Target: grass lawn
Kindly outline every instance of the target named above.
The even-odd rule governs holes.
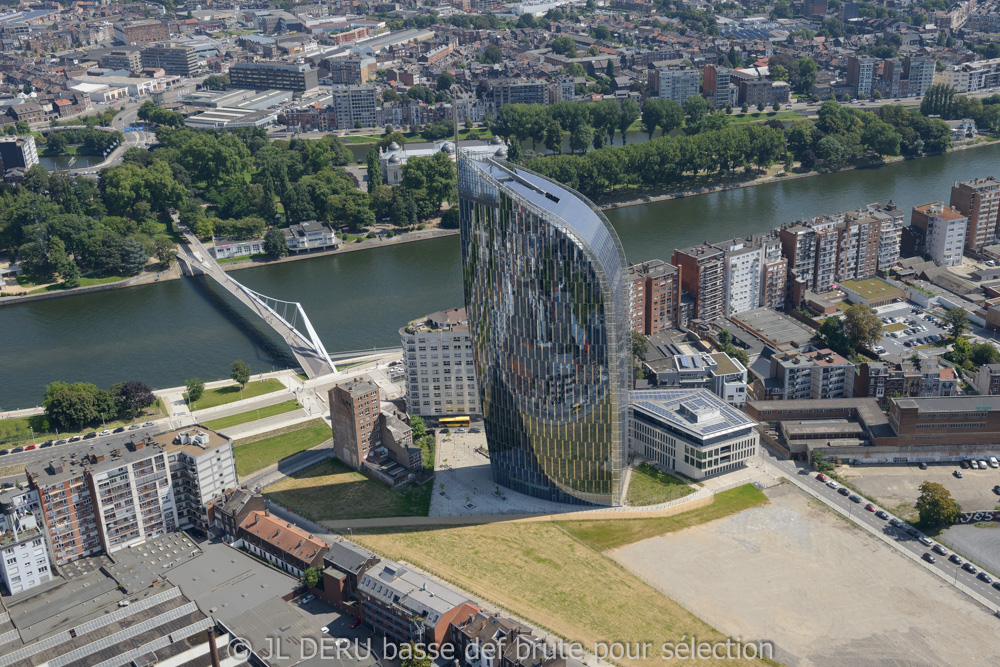
[[[681,479],[660,471],[648,464],[644,463],[632,471],[626,502],[631,506],[643,506],[654,505],[677,499],[693,493],[694,489]]]
[[[214,430],[218,430],[277,415],[293,411],[302,406],[295,400],[291,400],[261,408],[205,422],[205,426]]]
[[[392,559],[406,561],[435,574],[557,634],[590,648],[597,642],[652,642],[650,661],[626,659],[615,662],[627,666],[659,662],[660,646],[665,642],[678,642],[685,635],[709,642],[725,639],[720,633],[677,604],[583,542],[557,522],[495,523],[476,526],[437,528],[354,529],[352,539]],[[620,526],[629,521],[584,522]],[[717,517],[698,514],[704,520]],[[718,661],[703,664],[724,664]]]
[[[309,468],[267,488],[264,493],[269,499],[280,504],[313,521],[408,516],[427,516],[433,484],[427,483],[418,486],[411,483],[399,489],[392,489],[381,483],[370,479],[335,459],[330,459]]]
[[[0,420],[0,446],[29,444],[32,440],[32,430],[34,434],[34,443],[40,443],[50,439],[55,440],[106,428],[112,430],[120,426],[127,426],[133,423],[139,423],[156,420],[167,416],[163,409],[161,400],[157,398],[153,406],[145,410],[133,420],[121,420],[107,421],[105,426],[98,424],[83,430],[57,430],[49,422],[45,415],[12,418]]]
[[[729,117],[733,124],[739,124],[757,122],[763,122],[774,119],[781,121],[797,120],[805,118],[797,113],[788,111],[782,112],[767,111],[762,113],[755,111],[751,113],[743,114],[738,111],[738,109],[734,109],[734,113]]]
[[[128,277],[113,275],[111,276],[102,276],[98,277],[92,276],[82,276],[79,280],[79,287],[85,287],[121,281]],[[60,291],[68,288],[64,282],[51,285],[30,291],[29,294],[33,294],[56,291]]]
[[[896,332],[901,331],[909,327],[909,325],[902,323],[892,323],[894,324],[885,325],[883,329],[887,332]]]
[[[322,420],[313,420],[302,425],[299,429],[234,447],[234,455],[238,476],[244,477],[297,453],[321,444],[332,437],[330,427]]]
[[[275,378],[270,378],[263,381],[252,381],[248,383],[241,393],[239,385],[229,385],[213,389],[206,389],[201,397],[191,407],[195,410],[202,410],[240,400],[255,397],[284,389],[285,385]],[[183,397],[187,400],[186,391]]]
[[[716,494],[713,504],[672,516],[644,519],[639,519],[596,521],[565,521],[557,522],[562,528],[579,540],[599,551],[615,548],[727,516],[749,508],[767,504],[767,498],[759,489],[749,484]]]
[[[235,256],[221,259],[216,261],[220,264],[227,263],[232,263],[262,259],[267,257],[267,253],[255,253],[255,254]]]

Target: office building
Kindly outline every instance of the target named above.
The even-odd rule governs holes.
[[[334,85],[355,85],[366,84],[375,74],[377,67],[375,58],[357,56],[346,58],[332,58],[324,61],[323,66],[330,70],[330,82]]]
[[[456,308],[415,319],[399,330],[403,351],[403,359],[406,376],[407,406],[409,413],[431,418],[460,415],[477,416],[481,414],[472,347],[465,308]]]
[[[738,104],[746,104],[751,107],[755,107],[762,103],[767,107],[777,104],[784,105],[789,101],[790,93],[790,86],[787,82],[771,80],[768,68],[752,67],[751,68],[737,69],[731,71],[731,82],[737,86],[738,92],[737,100]]]
[[[693,352],[661,357],[647,353],[647,358],[643,365],[651,385],[661,389],[674,387],[688,389],[702,388],[707,389],[730,405],[740,407],[747,401],[747,369],[737,360],[722,352],[712,353],[701,353]]]
[[[29,134],[24,136],[16,136],[0,137],[0,174],[10,169],[20,168],[25,171],[39,162],[34,136]]]
[[[1000,183],[993,177],[973,179],[965,182],[955,182],[951,191],[950,205],[956,211],[967,218],[967,224],[965,242],[965,251],[976,255],[981,254],[985,247],[995,244],[998,230],[998,216],[1000,216]]]
[[[244,88],[258,90],[276,89],[298,92],[304,92],[315,89],[318,85],[318,71],[307,64],[297,64],[281,62],[266,62],[252,63],[240,62],[233,65],[229,70],[230,86],[234,88]]]
[[[140,45],[149,43],[170,40],[168,24],[155,20],[117,23],[114,27],[114,39],[118,44],[129,45]]]
[[[199,70],[199,57],[195,46],[175,43],[148,45],[140,50],[141,68],[162,69],[168,74],[190,77]]]
[[[690,97],[700,95],[700,71],[696,69],[659,68],[650,71],[650,76],[652,88],[660,99],[670,99],[682,105]]]
[[[41,515],[37,492],[32,489],[8,489],[0,493],[0,578],[9,594],[13,595],[37,586],[52,579],[48,547],[42,531]]]
[[[101,67],[113,70],[127,70],[132,73],[139,73],[143,67],[139,50],[120,50],[114,50],[101,56],[99,62]]]
[[[632,392],[631,451],[635,456],[694,479],[701,479],[741,468],[757,453],[759,438],[754,421],[706,389],[658,389]]]
[[[846,83],[853,88],[853,97],[870,97],[872,92],[875,78],[875,72],[877,59],[869,57],[849,56],[848,61]]]
[[[507,167],[491,159],[481,161],[459,155],[459,191],[461,236],[466,306],[494,482],[523,493],[554,501],[616,505],[622,502],[628,439],[627,390],[630,378],[626,261],[616,233],[600,210],[577,193],[527,170]]]
[[[671,263],[679,268],[681,273],[681,287],[694,299],[693,317],[705,321],[710,321],[723,316],[724,296],[724,264],[725,254],[723,250],[708,244],[704,244],[681,250],[675,250]]]
[[[911,217],[911,226],[920,230],[923,238],[923,251],[939,266],[956,266],[962,263],[967,226],[967,218],[955,209],[940,202],[913,207]]]
[[[627,270],[628,308],[629,329],[648,336],[669,329],[679,326],[679,310],[681,297],[679,268],[660,260],[652,260],[644,263],[630,265]]]
[[[507,104],[548,104],[550,99],[548,83],[543,81],[531,81],[512,79],[495,80],[486,80],[491,89],[494,108],[499,111],[500,107]]]

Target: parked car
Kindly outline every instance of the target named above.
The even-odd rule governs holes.
[[[17,446],[11,450],[11,453],[19,453],[24,451],[24,447],[22,446]]]
[[[83,436],[78,435],[74,436],[73,436],[68,439],[69,442],[76,442],[81,440]]]
[[[303,605],[308,603],[315,599],[315,596],[312,594],[308,594],[306,595],[300,599],[299,604]]]
[[[962,569],[972,574],[978,574],[978,570],[975,566],[968,562],[967,562],[962,565]]]
[[[998,590],[1000,590],[1000,581],[995,581],[992,583],[992,587]]]
[[[39,448],[44,448],[53,446],[54,442],[51,440],[49,440],[44,442],[39,445]]]
[[[34,450],[37,446],[37,445],[33,443],[28,445],[24,448],[27,450]]]
[[[990,456],[988,460],[990,467],[996,469],[996,468],[1000,468],[1000,463],[995,456]]]
[[[977,576],[978,579],[988,584],[992,584],[993,580],[991,576],[985,572],[980,572]]]
[[[142,424],[143,427],[150,427],[154,426],[154,422],[150,421],[148,421]]]
[[[980,469],[985,470],[989,467],[985,460],[979,460],[979,465]]]
[[[1000,495],[1000,485],[995,485],[993,488],[993,492],[998,495]]]
[[[930,539],[925,536],[920,536],[918,539],[919,542],[925,546],[930,547],[933,543]]]
[[[954,470],[954,475],[955,477],[960,479],[964,477],[963,473],[959,470]]]
[[[833,489],[837,489],[839,485],[838,484],[838,483],[832,480],[830,480],[825,484],[829,487]]]
[[[10,450],[6,448],[2,449],[0,449],[0,455],[6,455],[10,453]]]
[[[853,502],[859,504],[863,501],[862,500],[859,495],[853,494],[852,494],[849,499]]]
[[[969,462],[965,460],[961,460],[963,461],[960,461],[960,467],[963,469],[968,469],[969,467]]]
[[[876,517],[883,520],[887,520],[890,518],[888,514],[882,510],[878,510],[875,514]]]
[[[124,426],[120,426],[112,431],[114,433],[121,433],[125,431],[126,430]]]
[[[951,563],[958,565],[962,565],[963,562],[960,557],[956,554],[952,554],[948,559]]]
[[[129,431],[134,430],[141,428],[141,425],[137,423],[130,425],[128,428]]]
[[[99,434],[101,437],[106,436],[111,434],[111,431],[107,429],[103,429]]]
[[[67,439],[59,439],[54,442],[54,445],[60,445],[65,444],[67,443]]]
[[[350,629],[355,629],[360,626],[362,622],[362,618],[355,618],[349,626]]]
[[[895,518],[890,518],[889,520],[889,524],[894,527],[900,527],[903,525],[902,522]]]
[[[918,465],[919,469],[922,470],[927,470],[928,467],[926,463],[922,462],[921,461]]]
[[[929,552],[925,552],[922,556],[923,560],[924,560],[929,563],[935,563],[936,561],[935,557],[931,554]]]
[[[842,487],[837,490],[839,494],[843,495],[844,496],[848,496],[850,495],[850,491],[846,487]]]
[[[827,482],[829,478],[824,474],[820,473],[816,475],[816,479],[819,481],[823,482]]]
[[[970,468],[978,470],[979,469],[979,465],[977,461],[975,460],[970,460],[969,463]]]
[[[939,544],[935,544],[932,548],[932,551],[942,556],[947,556],[949,555],[947,551],[944,547]]]

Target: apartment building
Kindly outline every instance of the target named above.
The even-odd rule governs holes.
[[[318,85],[318,71],[307,64],[296,64],[277,61],[269,62],[248,63],[242,62],[234,64],[229,71],[230,85],[235,88],[242,88],[258,90],[267,90],[272,89],[304,92],[315,89]]]
[[[550,98],[549,94],[548,83],[543,81],[534,81],[511,79],[504,79],[486,82],[491,88],[494,108],[499,111],[500,107],[506,104],[522,103],[527,104],[548,104]]]
[[[168,74],[190,77],[199,70],[199,59],[196,47],[192,45],[175,43],[150,45],[142,48],[140,54],[141,68],[162,69]]]
[[[827,292],[835,285],[839,247],[839,235],[836,221],[818,219],[807,223],[781,229],[779,235],[784,255],[788,262],[789,282],[796,283],[803,289],[815,292]]]
[[[357,56],[348,58],[332,58],[322,62],[325,68],[329,69],[331,84],[336,85],[357,85],[366,84],[374,75],[377,69],[376,58]]]
[[[170,40],[168,24],[158,21],[150,20],[148,21],[124,22],[114,24],[114,38],[117,43],[125,45],[140,45],[149,43]]]
[[[905,89],[901,92],[901,96],[916,97],[922,97],[930,86],[933,85],[936,65],[936,59],[932,57],[919,56],[906,56],[903,60],[903,78],[906,83]]]
[[[634,455],[670,470],[679,472],[693,479],[701,479],[741,468],[757,453],[759,438],[754,421],[706,389],[657,389],[633,392],[630,406],[631,418],[630,449]]]
[[[143,66],[141,60],[140,52],[135,50],[132,51],[119,49],[120,50],[113,50],[101,56],[99,62],[101,67],[114,70],[127,70],[132,73],[136,73],[140,72]]]
[[[1000,395],[1000,364],[985,364],[979,368],[975,378],[975,386],[979,393],[985,395]]]
[[[675,250],[671,263],[680,269],[682,289],[687,291],[694,300],[693,316],[704,321],[714,320],[723,316],[724,302],[724,275],[725,253],[721,248],[705,244],[681,250]]]
[[[227,542],[234,542],[237,538],[240,526],[248,515],[254,511],[263,511],[265,507],[263,496],[245,489],[234,487],[228,489],[208,504],[207,509],[209,521],[212,527],[221,531],[224,538]]]
[[[472,345],[465,308],[454,308],[415,319],[399,330],[406,376],[407,408],[410,413],[432,418],[451,415],[480,416],[481,410],[474,368]]]
[[[953,369],[940,363],[937,358],[918,358],[893,360],[887,359],[877,362],[864,362],[857,367],[853,391],[854,396],[876,398],[883,407],[887,406],[889,397],[925,397],[956,396],[958,391],[958,379]]]
[[[39,162],[34,135],[26,135],[24,136],[16,136],[0,137],[0,175],[10,169],[20,168],[25,171]]]
[[[648,336],[679,325],[680,287],[680,277],[678,268],[661,260],[652,260],[644,263],[629,265],[626,275],[629,305],[629,329]]]
[[[983,60],[956,65],[940,73],[940,81],[954,87],[957,93],[967,93],[1000,86],[1000,58]]]
[[[667,99],[672,100],[682,105],[690,97],[700,95],[700,84],[701,72],[697,69],[687,68],[681,69],[669,67],[650,70],[650,81],[652,88],[660,99]]]
[[[372,127],[376,125],[376,111],[378,103],[377,94],[377,87],[373,85],[366,85],[362,86],[341,86],[333,89],[331,107],[336,117],[337,128],[344,129],[358,126],[365,127]]]
[[[727,317],[763,306],[780,308],[784,305],[787,268],[787,261],[781,256],[781,242],[776,237],[747,237],[742,239],[736,239],[713,245],[724,251],[723,274],[723,315]]]
[[[176,503],[177,529],[194,529],[204,534],[208,533],[210,523],[206,507],[215,499],[221,497],[225,490],[239,485],[235,464],[232,440],[214,431],[195,427],[191,429],[176,432],[170,443],[164,445],[170,469],[171,482]]]
[[[9,489],[0,493],[0,578],[9,593],[13,595],[37,586],[52,579],[48,547],[42,531],[41,511],[37,492],[33,489]]]
[[[702,94],[718,109],[724,108],[728,105],[735,106],[738,99],[738,86],[732,84],[732,69],[709,64],[703,68],[702,77]]]
[[[358,597],[365,620],[377,631],[393,641],[438,644],[448,639],[450,632],[450,619],[469,603],[462,594],[400,564],[389,560],[382,560],[369,569],[361,576],[358,587]]]
[[[734,69],[731,75],[731,82],[736,84],[738,90],[737,99],[738,104],[746,104],[751,107],[755,107],[762,103],[766,106],[771,106],[776,103],[784,105],[790,100],[790,87],[788,83],[783,81],[774,81],[770,79],[767,69],[756,68]]]
[[[972,179],[964,182],[955,182],[951,191],[950,206],[967,219],[965,242],[965,252],[980,255],[985,247],[996,243],[998,228],[998,216],[1000,216],[1000,184],[994,177]]]
[[[789,352],[774,355],[771,360],[770,378],[765,382],[765,392],[769,400],[794,400],[840,398],[853,396],[854,374],[854,365],[842,356],[828,349],[821,349],[809,353],[797,352]]]
[[[196,431],[213,436],[205,446],[188,443],[162,445],[149,435],[122,436],[94,445],[75,456],[59,456],[48,461],[32,463],[25,467],[29,485],[37,492],[43,519],[57,566],[91,555],[114,552],[153,537],[186,527],[204,531],[208,524],[204,507],[227,486],[236,486],[231,441],[200,426],[155,436],[168,443]]]
[[[234,544],[237,548],[243,547],[281,570],[300,578],[306,569],[323,566],[323,557],[328,549],[328,543],[305,530],[278,517],[271,515],[268,509],[260,511],[251,511],[243,520],[237,533],[237,540]]]
[[[965,243],[968,219],[957,210],[940,202],[934,202],[929,204],[913,207],[911,215],[911,226],[920,230],[924,240],[923,247],[924,251],[939,266],[955,266],[961,264]]]
[[[877,59],[869,57],[849,56],[848,63],[846,81],[852,88],[854,92],[854,97],[870,97],[872,93],[875,79],[875,72]]]

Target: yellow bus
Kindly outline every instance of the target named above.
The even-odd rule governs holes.
[[[438,420],[441,427],[469,427],[471,422],[470,417],[466,416],[457,416],[455,417],[443,417]]]

